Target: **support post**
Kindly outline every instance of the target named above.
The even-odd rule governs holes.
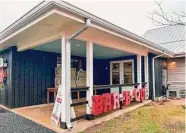
[[[144,63],[145,69],[145,82],[147,83],[146,86],[148,92],[147,97],[148,100],[149,96],[149,76],[148,63],[148,55],[146,56],[144,56],[144,61],[145,65]]]
[[[137,55],[137,82],[140,83],[139,86],[140,90],[142,86],[142,82],[141,73],[142,75],[141,66],[141,55]]]
[[[63,33],[61,40],[61,67],[62,65],[61,73],[61,77],[62,93],[62,104],[61,121],[61,127],[64,129],[72,127],[70,120],[71,119],[70,114],[71,109],[70,106],[71,90],[71,65],[70,61],[71,59],[71,55],[70,42],[67,44],[65,37],[65,36]]]
[[[87,119],[89,120],[93,119],[93,115],[91,113],[92,104],[93,88],[93,42],[89,41],[86,44],[86,83],[89,88],[86,93],[86,99],[88,102],[87,106],[86,104],[86,109]]]

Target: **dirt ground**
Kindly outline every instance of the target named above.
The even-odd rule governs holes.
[[[83,132],[81,133],[184,133],[185,129],[185,119],[184,115],[185,109],[185,104],[184,106],[185,99],[173,100],[166,100],[159,102],[153,102],[138,109],[129,113],[127,113],[119,117],[114,119],[92,127],[87,129]]]

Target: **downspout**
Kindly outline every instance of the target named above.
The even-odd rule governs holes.
[[[66,43],[68,43],[72,40],[70,39],[73,39],[78,36],[83,32],[89,28],[91,24],[91,20],[90,19],[86,19],[86,23],[84,27],[83,27],[79,30],[77,31],[66,40]]]
[[[86,19],[86,24],[83,26],[85,27],[83,27],[77,31],[68,38],[67,38],[65,42],[66,44],[66,48],[65,48],[67,53],[65,59],[66,57],[65,61],[66,59],[65,63],[66,61],[65,65],[66,64],[65,66],[66,70],[65,74],[67,79],[67,81],[71,79],[70,77],[71,73],[70,70],[71,72],[71,68],[69,67],[71,67],[70,63],[71,57],[70,52],[71,54],[70,49],[71,49],[70,46],[71,48],[70,43],[71,45],[70,41],[78,36],[90,27],[91,23],[90,19]],[[68,129],[72,128],[72,125],[70,120],[71,118],[71,115],[72,115],[72,117],[75,117],[75,113],[73,110],[72,113],[70,116],[70,114],[69,113],[66,117],[68,118],[65,118],[65,121],[66,125],[62,127],[67,127]],[[67,96],[69,95],[70,96],[71,88],[70,84],[68,83],[65,85],[67,89],[70,89],[70,90],[66,91],[65,94]],[[70,107],[71,102],[70,99],[70,98],[65,102],[65,108],[68,107],[66,108]],[[67,111],[70,111],[68,110],[64,109]]]
[[[153,57],[152,61],[153,71],[152,69],[153,73],[153,100],[155,100],[155,64],[154,66],[155,59],[160,57],[164,55],[165,55],[164,51],[163,54]]]

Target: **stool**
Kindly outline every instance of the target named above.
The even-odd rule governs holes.
[[[53,92],[54,94],[54,103],[57,95],[57,93],[58,89],[56,88],[47,88],[47,103],[49,103],[50,97],[50,92]]]

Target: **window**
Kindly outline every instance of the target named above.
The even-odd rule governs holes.
[[[133,67],[132,62],[124,62],[123,64],[124,78],[124,83],[133,83]]]

